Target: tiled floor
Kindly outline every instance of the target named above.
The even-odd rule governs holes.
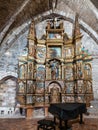
[[[28,119],[20,118],[18,119],[0,119],[0,130],[37,130],[37,121],[40,119]],[[90,117],[91,118],[87,117],[87,119],[85,116],[84,120],[84,124],[81,124],[81,126],[78,122],[77,124],[77,121],[72,122],[72,130],[98,130],[98,118],[96,118],[92,117],[94,118]],[[57,130],[58,130],[58,125],[56,129]]]

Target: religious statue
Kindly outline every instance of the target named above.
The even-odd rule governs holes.
[[[60,94],[58,86],[54,83],[52,88],[51,89],[51,102],[54,103],[60,102]]]
[[[53,60],[53,62],[52,60],[50,64],[51,66],[51,75],[52,79],[58,79],[59,77],[59,65],[57,61]]]

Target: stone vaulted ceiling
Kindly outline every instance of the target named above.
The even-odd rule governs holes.
[[[98,1],[96,0],[0,0],[0,35],[0,40],[1,44],[7,35],[12,29],[17,27],[21,25],[27,21],[42,14],[43,13],[52,9],[52,1],[56,2],[56,9],[67,14],[65,15],[67,16],[73,12],[75,13],[78,12],[80,20],[81,20],[87,24],[89,26],[90,26],[93,31],[97,34],[98,34]],[[98,39],[97,38],[93,36],[94,40],[98,43]],[[93,34],[91,33],[91,35],[95,35]]]

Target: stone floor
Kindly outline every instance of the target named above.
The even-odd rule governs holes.
[[[15,119],[10,118],[8,119],[0,119],[0,130],[37,130],[37,121],[39,120],[38,118],[34,119],[27,119],[23,118]],[[98,118],[90,117],[92,116],[88,117],[90,116],[86,117],[85,115],[84,120],[84,124],[81,124],[81,126],[78,122],[78,120],[75,120],[70,122],[72,125],[72,130],[98,130]],[[59,126],[56,126],[56,130],[59,130],[58,127]]]

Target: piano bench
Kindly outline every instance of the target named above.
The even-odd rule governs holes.
[[[38,121],[38,126],[37,130],[41,129],[40,128],[44,130],[55,130],[55,125],[54,121],[52,121],[47,119],[43,119]]]

